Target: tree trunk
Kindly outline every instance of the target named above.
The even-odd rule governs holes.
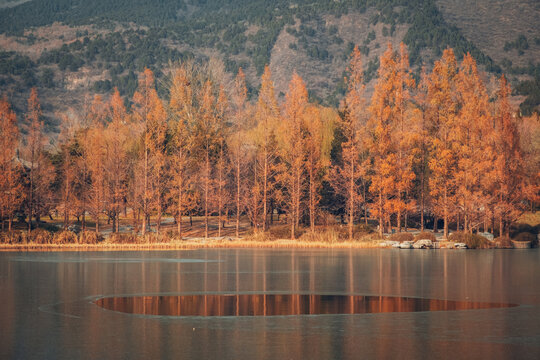
[[[146,140],[146,134],[145,137],[145,147],[144,152],[145,150],[144,169],[144,187],[143,210],[143,214],[144,212],[142,227],[142,231],[143,237],[146,233],[147,229],[147,225],[148,203],[148,152]]]
[[[448,208],[447,189],[445,184],[444,195],[444,230],[443,235],[446,240],[448,237]]]
[[[315,233],[315,214],[314,193],[314,180],[313,167],[311,164],[309,174],[310,199],[309,202],[310,222],[311,233]]]
[[[158,236],[160,233],[161,226],[162,210],[161,201],[158,200],[158,207],[157,220],[156,229]]]
[[[291,211],[291,240],[294,240],[295,238],[295,227],[294,216]]]
[[[209,152],[208,145],[207,143],[206,155],[206,159],[205,163],[206,167],[205,172],[205,203],[205,238],[206,240],[208,237],[208,204],[209,182],[209,175],[210,167]]]
[[[383,236],[384,228],[383,216],[382,209],[382,191],[379,191],[379,235],[382,239]]]
[[[84,232],[86,229],[86,193],[84,193],[83,195],[83,199],[82,216],[82,231]]]
[[[368,223],[367,208],[366,190],[366,185],[364,180],[363,183],[363,198],[364,216],[364,221],[367,228]]]
[[[294,203],[295,209],[295,226],[299,228],[300,212],[300,183],[301,171],[300,169],[296,169],[295,188],[295,194],[294,198],[295,204]]]
[[[424,157],[425,153],[424,152],[424,147],[423,145],[422,150],[423,155],[422,160],[421,183],[421,203],[420,216],[421,214],[420,223],[420,231],[423,232],[424,230],[424,225],[425,199],[425,193],[424,195],[425,190],[424,181],[425,171],[424,167],[425,162]],[[424,118],[422,115],[422,119],[424,122]]]
[[[178,217],[177,230],[180,241],[182,238],[182,197],[181,190],[182,186],[180,185],[179,184],[178,203]]]
[[[241,152],[237,151],[237,169],[236,167],[237,173],[237,184],[236,205],[236,238],[239,238],[239,232],[240,212],[240,153]]]
[[[221,237],[222,227],[222,208],[223,196],[222,192],[223,160],[223,143],[221,143],[220,152],[219,176],[219,180],[218,201],[218,237]]]
[[[398,209],[397,216],[397,224],[398,232],[401,232],[402,228],[400,227],[402,226],[401,223],[401,209]]]
[[[349,230],[349,241],[352,241],[353,237],[354,212],[354,205],[355,207],[354,200],[354,175],[355,169],[354,165],[354,160],[351,160],[350,168],[349,191],[349,222],[348,226]]]
[[[406,233],[408,230],[408,213],[407,208],[404,213],[404,229]]]
[[[264,164],[263,185],[263,220],[262,224],[264,233],[266,230],[267,204],[267,189],[268,167],[268,156],[266,147],[265,146],[264,155]]]

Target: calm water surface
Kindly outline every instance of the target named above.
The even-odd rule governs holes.
[[[0,359],[97,359],[101,358],[248,359],[286,359],[395,358],[426,359],[443,358],[540,359],[540,250],[506,251],[310,250],[257,250],[213,249],[207,250],[155,252],[0,253]],[[114,297],[128,303],[134,299],[161,299],[178,312],[188,298],[197,309],[204,308],[205,301],[236,309],[240,315],[249,302],[254,309],[267,309],[261,301],[297,302],[299,313],[305,313],[304,307],[334,299],[341,301],[338,309],[348,309],[348,301],[381,302],[399,298],[414,311],[347,314],[327,314],[260,316],[168,316],[158,311],[133,314],[103,308],[95,304]],[[516,304],[520,306],[458,310],[433,308],[433,304],[468,304],[475,303]],[[231,298],[242,299],[231,305]]]

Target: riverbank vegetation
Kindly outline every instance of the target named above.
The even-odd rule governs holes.
[[[304,239],[316,242],[324,239],[359,240],[358,233],[382,237],[385,233],[442,228],[446,240],[451,227],[469,234],[482,230],[510,237],[511,226],[524,210],[536,210],[539,199],[539,117],[521,117],[509,103],[510,88],[504,76],[491,80],[478,70],[473,57],[467,54],[459,64],[452,50],[447,48],[430,73],[424,72],[417,82],[410,70],[406,45],[395,50],[390,45],[381,59],[377,84],[372,99],[365,99],[361,52],[356,47],[352,52],[346,78],[347,91],[340,107],[336,109],[309,102],[307,86],[301,77],[294,73],[282,103],[277,100],[269,67],[264,68],[258,95],[249,100],[242,68],[233,80],[218,60],[202,64],[186,61],[173,66],[163,87],[168,91],[158,96],[153,72],[147,68],[139,77],[137,90],[127,105],[115,90],[107,100],[97,95],[83,108],[64,114],[63,130],[56,143],[46,139],[37,90],[31,92],[24,121],[26,137],[21,139],[15,115],[6,99],[0,100],[0,214],[3,231],[11,232],[15,224],[27,226],[27,235],[48,238],[44,231],[37,231],[44,217],[60,220],[62,232],[50,236],[49,240],[30,240],[37,243],[57,243],[98,242],[102,235],[112,242],[137,242],[137,236],[176,239],[186,238],[186,218],[201,217],[200,238],[223,237],[228,230],[235,239],[243,233],[265,238],[278,231],[277,238]]]

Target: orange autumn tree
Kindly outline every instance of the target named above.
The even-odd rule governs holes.
[[[54,174],[54,169],[47,155],[44,151],[44,147],[46,139],[44,135],[44,126],[41,109],[36,88],[32,88],[28,102],[28,108],[26,118],[29,127],[26,139],[26,144],[23,150],[24,158],[26,162],[28,185],[27,189],[26,202],[28,210],[28,231],[30,232],[32,228],[32,218],[34,217],[38,226],[40,216],[49,212],[52,196],[50,186],[53,180]]]
[[[460,105],[452,131],[453,147],[457,162],[453,177],[455,192],[455,202],[459,207],[458,211],[463,214],[464,222],[464,230],[470,232],[479,225],[479,220],[484,220],[480,213],[481,209],[485,210],[488,205],[487,197],[489,193],[483,183],[488,181],[492,176],[493,163],[495,159],[494,149],[490,145],[490,138],[492,134],[492,122],[488,106],[489,101],[486,89],[480,77],[474,60],[470,54],[465,54],[456,78],[456,90],[459,97],[458,101]]]
[[[352,240],[354,220],[360,198],[359,191],[359,183],[361,179],[366,173],[361,159],[363,134],[360,129],[365,125],[363,95],[364,91],[363,76],[363,71],[360,51],[356,46],[351,55],[348,70],[349,74],[346,79],[347,83],[347,92],[343,104],[343,114],[338,124],[341,133],[345,140],[341,145],[341,158],[337,165],[333,167],[331,178],[332,185],[335,191],[345,199],[345,206],[348,217],[348,224],[349,240]]]
[[[432,155],[429,161],[429,167],[431,174],[429,181],[430,193],[433,203],[433,210],[437,216],[441,216],[444,221],[444,237],[448,238],[449,224],[452,208],[455,185],[455,173],[457,165],[457,155],[454,145],[455,141],[454,134],[457,119],[458,105],[456,85],[457,65],[453,50],[445,49],[441,59],[435,62],[433,70],[429,77],[427,92],[431,149]]]
[[[217,141],[218,129],[215,108],[215,104],[216,100],[213,91],[214,91],[212,82],[208,79],[202,87],[200,96],[197,120],[194,129],[194,135],[192,145],[194,150],[194,154],[203,165],[200,170],[202,174],[201,179],[201,183],[204,211],[204,237],[208,239],[209,229],[209,218],[211,211],[212,170],[214,165],[214,156],[217,146],[216,139]]]
[[[217,188],[216,197],[218,217],[218,237],[221,237],[224,220],[223,219],[223,212],[227,199],[226,182],[228,166],[228,158],[226,155],[226,143],[225,141],[227,137],[226,131],[227,129],[226,124],[229,108],[228,100],[223,85],[220,85],[218,96],[215,107],[215,112],[217,132],[217,138],[216,140],[218,148],[217,153],[217,175],[215,179],[215,188]]]
[[[523,155],[520,142],[520,138],[517,123],[509,102],[509,97],[511,94],[511,88],[503,74],[499,81],[499,87],[496,104],[495,125],[495,149],[496,151],[494,185],[495,213],[499,221],[499,236],[509,236],[509,225],[516,220],[520,212],[520,204],[523,197]]]
[[[3,97],[0,101],[0,220],[2,223],[2,230],[4,230],[5,220],[7,217],[8,225],[8,231],[12,230],[13,217],[24,199],[23,194],[23,188],[20,175],[21,171],[20,166],[16,160],[16,151],[19,144],[19,131],[17,125],[16,116],[7,100]]]
[[[180,238],[182,237],[182,217],[187,209],[189,200],[188,191],[190,179],[189,178],[189,158],[190,124],[192,124],[196,115],[196,109],[193,100],[193,85],[190,72],[185,64],[175,69],[172,78],[172,83],[170,89],[170,96],[169,109],[172,122],[171,127],[172,133],[172,137],[170,153],[170,192],[176,207],[177,227],[177,231]]]
[[[412,134],[412,144],[413,166],[416,176],[416,188],[415,186],[416,199],[419,204],[420,216],[420,231],[423,232],[425,225],[425,216],[427,205],[429,202],[429,191],[428,186],[429,172],[429,168],[428,164],[430,156],[429,145],[429,129],[428,116],[429,107],[427,93],[428,83],[429,79],[424,67],[421,73],[421,79],[414,98],[416,103],[416,107],[413,111],[412,116],[412,124],[411,128]]]
[[[407,228],[407,213],[415,208],[415,203],[411,197],[411,191],[415,175],[413,168],[414,155],[413,150],[414,144],[413,121],[414,113],[411,107],[412,98],[411,91],[414,90],[415,84],[409,65],[409,59],[405,44],[401,43],[399,53],[396,60],[397,67],[396,72],[393,112],[394,122],[392,134],[393,143],[396,145],[396,172],[395,195],[393,202],[393,211],[396,215],[398,231],[401,232],[402,228],[402,217],[404,213],[405,228]]]
[[[369,110],[371,115],[369,127],[371,132],[370,153],[373,159],[372,182],[372,189],[376,196],[373,214],[379,218],[379,233],[381,237],[390,223],[390,216],[393,209],[393,204],[389,198],[395,194],[398,180],[397,157],[396,145],[393,141],[392,136],[395,120],[395,101],[397,69],[396,59],[391,44],[380,59],[379,78],[376,85]]]
[[[166,144],[167,122],[167,114],[161,100],[154,89],[150,94],[150,108],[147,120],[147,130],[145,136],[145,142],[148,147],[149,171],[148,188],[148,213],[151,214],[154,210],[157,216],[156,223],[156,230],[158,234],[160,233],[162,216],[165,209],[165,188],[167,184],[166,171]]]
[[[58,139],[60,147],[58,153],[60,160],[58,181],[61,189],[60,200],[57,209],[63,213],[63,228],[67,229],[69,224],[70,215],[75,214],[77,202],[75,194],[75,190],[79,169],[77,165],[77,158],[80,157],[76,135],[78,128],[73,118],[65,114],[62,117],[62,129]]]
[[[104,134],[105,138],[105,159],[104,168],[106,176],[107,206],[109,216],[113,220],[112,232],[119,232],[120,222],[119,217],[124,203],[124,199],[126,195],[127,170],[127,150],[126,145],[128,137],[128,131],[129,117],[125,107],[124,102],[119,93],[118,89],[115,88],[112,96],[108,104],[107,109],[109,122]]]
[[[291,239],[295,239],[295,231],[298,227],[301,214],[301,206],[304,183],[305,158],[304,147],[304,133],[303,120],[308,103],[308,96],[305,84],[300,76],[295,71],[290,82],[284,105],[284,112],[281,131],[281,162],[278,175],[279,181],[283,188],[282,200],[287,210],[288,218],[291,228]]]
[[[96,95],[90,107],[88,116],[90,120],[90,126],[87,130],[84,142],[83,151],[83,155],[91,180],[87,195],[89,204],[89,209],[95,221],[95,231],[100,232],[100,215],[104,212],[106,186],[105,182],[106,178],[105,169],[106,146],[104,136],[104,125],[106,114],[106,108],[100,96]]]
[[[522,184],[523,194],[523,198],[528,204],[529,210],[533,211],[535,207],[540,203],[540,132],[540,116],[534,112],[532,115],[522,118],[518,125],[519,136],[523,157],[523,180]]]
[[[277,148],[275,140],[275,133],[276,123],[279,118],[279,110],[275,95],[273,82],[271,78],[272,75],[269,66],[266,66],[263,74],[261,78],[261,86],[255,112],[255,118],[257,122],[257,126],[253,134],[257,148],[256,167],[254,177],[257,179],[253,185],[252,189],[260,189],[262,196],[261,203],[262,213],[262,219],[257,218],[253,220],[257,230],[260,221],[262,228],[262,232],[266,231],[267,227],[267,219],[270,196],[274,186],[274,177],[275,171],[274,166],[277,153]],[[255,193],[254,196],[259,196]]]
[[[240,218],[245,202],[245,183],[244,178],[246,174],[245,168],[247,164],[246,154],[247,150],[246,132],[248,126],[247,121],[249,114],[249,105],[247,102],[247,90],[244,71],[240,67],[233,86],[231,98],[233,129],[227,138],[230,157],[233,168],[234,178],[234,190],[236,221],[235,228],[237,239],[239,236],[240,222]]]
[[[323,180],[327,178],[328,174],[328,168],[330,164],[330,153],[332,144],[335,125],[338,120],[338,115],[333,109],[316,106],[312,106],[307,107],[303,121],[305,130],[305,154],[306,158],[305,163],[308,185],[308,206],[311,232],[315,233],[315,220],[317,216],[319,204],[321,199],[320,192]]]
[[[142,172],[142,190],[139,201],[143,215],[142,230],[143,235],[148,231],[149,224],[152,207],[155,203],[157,191],[151,182],[152,172],[152,156],[155,150],[158,150],[159,145],[153,143],[154,140],[159,142],[161,139],[161,128],[157,129],[155,135],[152,127],[153,123],[159,124],[165,121],[165,113],[156,92],[153,72],[150,69],[146,68],[139,78],[138,88],[133,97],[134,106],[133,114],[140,127],[139,131],[142,137],[142,142],[140,146],[142,164],[139,165],[139,172]],[[161,165],[159,157],[157,167]]]

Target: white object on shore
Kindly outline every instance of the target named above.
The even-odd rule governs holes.
[[[379,245],[382,247],[396,247],[397,244],[398,246],[398,248],[400,243],[398,241],[386,240],[388,241],[381,242]]]
[[[413,244],[413,247],[416,249],[432,249],[434,246],[431,240],[427,239],[422,239],[417,241]]]
[[[403,249],[412,249],[413,247],[412,243],[408,241],[404,241],[404,242],[400,244],[400,248]]]
[[[477,233],[482,236],[484,236],[487,240],[491,241],[494,241],[494,235],[492,233],[486,232],[482,232],[484,233]]]

